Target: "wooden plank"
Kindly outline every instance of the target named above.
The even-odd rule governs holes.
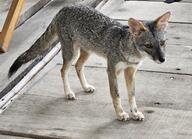
[[[28,0],[26,1],[25,2],[25,6],[24,6],[22,11],[21,12],[20,16],[16,25],[16,28],[20,26],[21,25],[35,14],[41,9],[48,4],[51,0]]]
[[[55,138],[50,137],[48,136],[44,136],[33,134],[26,133],[22,132],[16,132],[8,130],[9,131],[3,130],[0,129],[0,134],[5,135],[3,137],[5,137],[7,139],[59,139],[55,137]],[[5,138],[1,138],[3,139]]]
[[[113,18],[118,19],[124,19],[126,20],[132,17],[142,20],[152,20],[156,18],[162,14],[168,11],[170,11],[172,12],[172,16],[170,21],[173,22],[192,23],[192,17],[190,16],[188,16],[192,14],[191,8],[192,10],[192,4],[188,3],[179,3],[167,4],[163,2],[155,2],[137,1],[126,1],[119,5],[110,5],[108,9],[103,11],[101,10],[104,14],[108,15]],[[186,13],[188,14],[183,14]]]
[[[166,138],[170,138],[177,139],[186,138],[186,139],[191,137],[191,121],[192,115],[191,111],[174,110],[154,108],[150,107],[144,107],[140,110],[144,110],[146,118],[143,122],[129,121],[125,123],[119,121],[114,119],[115,115],[112,109],[112,105],[108,104],[101,104],[96,103],[92,106],[89,101],[89,103],[84,103],[84,105],[78,103],[74,103],[70,105],[67,105],[68,109],[64,107],[66,103],[64,104],[61,99],[44,100],[38,99],[32,101],[40,101],[41,105],[36,105],[37,109],[31,112],[27,113],[28,112],[17,113],[12,111],[14,114],[4,114],[0,120],[2,129],[8,129],[11,131],[16,132],[21,131],[25,133],[31,134],[35,134],[39,136],[44,136],[57,139],[76,138],[80,139],[91,138],[103,138],[107,139],[128,138],[143,138],[141,139],[154,138],[159,139]],[[55,110],[60,110],[55,114],[50,111]],[[62,105],[63,107],[59,109],[54,108]],[[55,104],[55,107],[51,107],[50,103]],[[12,121],[11,125],[5,123]],[[55,102],[61,102],[59,104]],[[10,119],[15,119],[14,121]],[[33,104],[31,107],[33,108]],[[20,107],[23,108],[24,106]],[[39,104],[39,102],[36,103]],[[86,107],[89,106],[89,108]]]
[[[173,74],[168,74],[148,72],[139,71],[136,77],[136,94],[138,98],[139,105],[154,106],[152,102],[159,102],[163,104],[158,106],[159,107],[170,108],[175,109],[192,110],[192,107],[184,107],[192,105],[192,99],[191,94],[192,86],[190,85],[192,82],[192,76],[181,75]],[[83,100],[99,101],[104,102],[110,103],[111,101],[108,86],[107,74],[105,68],[86,68],[85,74],[89,82],[96,87],[96,93],[90,96],[90,95],[84,93],[81,87],[75,71],[74,66],[70,72],[69,78],[72,88],[76,91],[74,91],[77,95],[78,99]],[[63,98],[63,86],[59,71],[61,67],[60,64],[53,69],[53,64],[49,64],[50,67],[46,67],[48,74],[42,71],[39,76],[32,81],[24,91],[26,95],[27,94],[42,96],[56,97]],[[123,99],[126,100],[127,98],[126,88],[124,82],[123,76],[120,76],[119,81],[119,86],[121,93]],[[54,61],[57,62],[56,58]],[[45,81],[50,81],[48,83]]]
[[[73,82],[72,86],[77,96],[78,100],[74,101],[68,101],[63,98],[63,89],[59,71],[60,66],[56,66],[58,67],[52,70],[43,78],[40,77],[35,80],[24,90],[25,94],[18,99],[7,111],[0,116],[0,130],[9,130],[15,132],[22,132],[30,134],[34,134],[42,136],[64,138],[68,137],[77,138],[147,138],[177,138],[175,139],[184,138],[189,138],[192,134],[190,129],[192,125],[192,108],[190,107],[192,104],[191,90],[192,76],[186,76],[140,72],[137,75],[136,92],[138,105],[141,111],[145,113],[146,119],[144,122],[138,122],[130,121],[123,123],[115,120],[115,114],[112,105],[108,87],[106,70],[101,68],[93,69],[86,68],[86,76],[88,77],[88,81],[96,86],[97,91],[92,94],[87,94],[82,91],[74,69],[70,72],[70,81]],[[127,95],[125,91],[124,81],[121,77],[119,82],[123,105],[127,109]],[[169,78],[173,76],[175,78]]]
[[[37,12],[49,2],[52,0],[27,0],[25,3],[25,5],[22,10],[17,23],[16,28],[22,24],[33,15]],[[0,30],[2,30],[4,22],[6,19],[12,0],[1,0],[0,3]]]
[[[0,92],[0,100],[1,98],[0,105],[0,113],[2,113],[8,106],[9,105],[11,104],[13,100],[17,98],[21,89],[25,87],[28,82],[41,70],[43,70],[41,69],[54,58],[56,54],[60,51],[61,47],[62,46],[58,45],[51,50],[53,51],[51,51],[36,65],[18,82],[17,83],[16,85],[4,94],[2,92],[4,91]]]
[[[12,0],[1,0],[0,3],[0,32],[2,29],[7,16],[10,6],[12,2]]]
[[[12,37],[12,34],[18,19],[20,13],[23,5],[24,4],[24,0],[14,0],[11,5],[10,9],[5,22],[2,31],[0,38],[0,42],[1,46],[0,48],[0,52],[5,52],[8,48],[9,43]]]
[[[124,0],[127,1],[147,1],[158,2],[162,2],[166,0]],[[192,3],[192,1],[190,0],[183,0],[178,3]]]
[[[0,135],[0,139],[28,139],[30,138],[19,137],[6,135]]]

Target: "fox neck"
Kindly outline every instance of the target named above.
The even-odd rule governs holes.
[[[146,56],[145,52],[142,51],[138,49],[133,39],[134,39],[132,35],[131,34],[130,32],[129,35],[126,39],[125,37],[126,40],[122,40],[121,44],[122,48],[121,46],[121,52],[125,59],[126,63],[131,64],[139,64]]]

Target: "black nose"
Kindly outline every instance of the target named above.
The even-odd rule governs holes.
[[[165,58],[161,57],[160,59],[159,57],[159,60],[162,64],[165,60]]]

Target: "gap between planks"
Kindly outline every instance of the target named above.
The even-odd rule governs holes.
[[[188,76],[192,76],[192,74],[185,73],[181,73],[169,72],[158,71],[150,70],[142,70],[138,69],[138,71],[145,72],[158,73],[168,74],[177,75],[182,75],[186,76],[184,75]],[[92,66],[85,65],[86,68],[93,68],[102,69],[106,69],[106,67]],[[57,65],[61,65],[63,64],[57,63]],[[74,66],[73,64],[72,66]]]
[[[169,21],[169,23],[177,24],[190,25],[192,24],[192,22],[181,22]],[[112,18],[113,19],[117,21],[128,21],[128,19],[124,19]],[[145,20],[139,20],[142,21],[147,21]]]
[[[8,131],[4,130],[0,130],[0,135],[5,135],[13,137],[19,137],[28,138],[43,139],[69,139],[69,137],[61,136],[63,137],[57,137],[45,136],[34,134],[24,133],[20,132]]]

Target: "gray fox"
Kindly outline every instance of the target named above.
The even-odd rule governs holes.
[[[143,59],[147,56],[157,63],[161,63],[165,61],[165,49],[166,43],[165,32],[171,13],[167,12],[153,21],[139,21],[133,18],[130,18],[126,26],[106,16],[92,8],[80,5],[74,5],[72,6],[67,6],[60,10],[41,37],[32,45],[32,47],[18,57],[9,70],[9,76],[15,73],[19,67],[38,56],[45,50],[51,47],[51,44],[56,41],[60,42],[62,51],[63,61],[63,65],[61,71],[61,76],[63,80],[65,96],[66,97],[71,100],[75,100],[75,94],[71,89],[68,80],[68,73],[69,67],[80,51],[80,54],[75,66],[77,74],[83,89],[87,92],[91,93],[95,90],[94,86],[88,84],[83,71],[84,64],[89,57],[91,53],[95,53],[107,59],[107,69],[110,91],[114,108],[117,116],[119,120],[125,121],[129,119],[129,115],[123,110],[118,89],[117,77],[121,70],[124,70],[124,74],[128,92],[131,117],[135,120],[143,120],[144,116],[137,108],[135,97],[135,74]]]

